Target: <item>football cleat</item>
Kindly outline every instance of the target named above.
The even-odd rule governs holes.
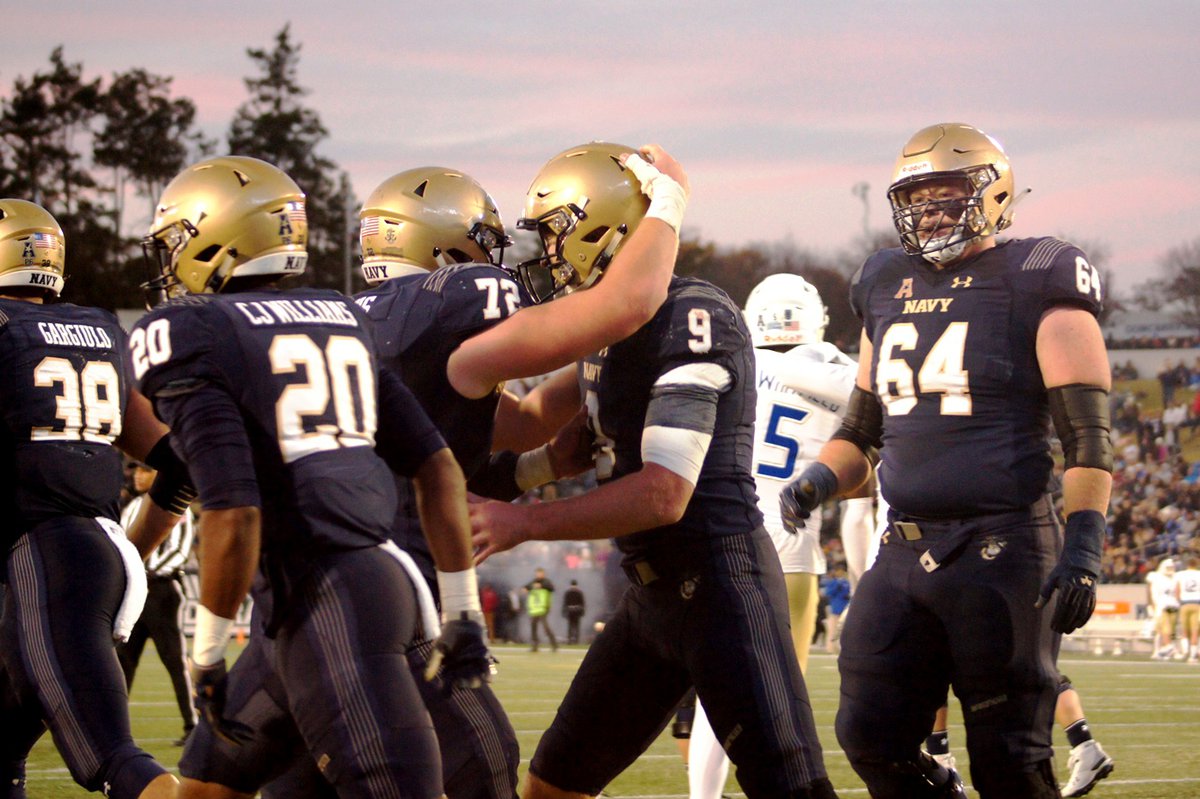
[[[1114,760],[1109,757],[1095,740],[1088,740],[1073,748],[1068,759],[1068,767],[1070,771],[1070,778],[1061,790],[1063,797],[1076,797],[1083,796],[1091,791],[1099,781],[1107,777],[1114,769]]]

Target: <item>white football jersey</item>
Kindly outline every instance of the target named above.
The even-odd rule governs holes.
[[[779,507],[779,495],[782,489],[802,472],[838,428],[854,385],[858,365],[830,343],[798,345],[785,352],[756,348],[757,409],[753,458],[753,472],[765,527],[772,537],[785,572],[825,573],[826,565],[819,541],[821,521],[819,511],[807,520],[807,529],[799,535],[791,535],[783,529]]]
[[[1156,613],[1166,609],[1179,607],[1179,602],[1175,595],[1174,589],[1175,581],[1175,575],[1169,575],[1152,570],[1146,577],[1150,592],[1152,605]]]
[[[1192,569],[1185,569],[1176,573],[1174,580],[1175,584],[1178,588],[1178,597],[1181,603],[1200,603],[1200,570]]]

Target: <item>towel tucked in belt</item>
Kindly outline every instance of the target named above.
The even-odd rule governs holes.
[[[124,642],[128,640],[134,626],[143,611],[148,592],[146,575],[144,565],[135,546],[130,542],[120,524],[107,518],[97,517],[96,520],[104,530],[116,548],[123,561],[126,574],[126,588],[122,602],[114,618],[113,631],[114,639]]]

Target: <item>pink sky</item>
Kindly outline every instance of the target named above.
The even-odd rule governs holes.
[[[140,66],[175,78],[176,91],[195,100],[206,132],[220,138],[245,94],[241,79],[251,72],[246,47],[271,47],[275,33],[289,20],[301,50],[300,78],[331,134],[323,152],[348,170],[360,198],[391,173],[429,163],[466,170],[491,190],[510,225],[519,215],[525,189],[543,161],[561,149],[595,138],[634,144],[657,140],[677,155],[689,171],[694,193],[684,224],[703,239],[726,245],[786,240],[826,254],[847,249],[861,232],[864,207],[850,189],[859,181],[871,184],[869,222],[876,230],[890,226],[885,194],[895,154],[912,131],[936,121],[966,121],[990,132],[1007,146],[1018,185],[1035,188],[1017,215],[1013,235],[1058,235],[1107,247],[1120,293],[1153,274],[1166,250],[1200,235],[1195,216],[1200,207],[1200,93],[1195,42],[1200,6],[1190,2],[1093,2],[975,4],[940,0],[916,3],[851,0],[823,10],[782,2],[734,12],[732,4],[703,0],[682,4],[627,2],[557,4],[525,0],[484,7],[365,1],[331,13],[327,3],[204,3],[183,15],[163,16],[163,4],[118,0],[100,5],[71,0],[50,11],[29,7],[6,12],[8,38],[0,68],[0,93],[17,77],[40,69],[57,43],[93,77]]]

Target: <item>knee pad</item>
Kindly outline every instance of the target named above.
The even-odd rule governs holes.
[[[1051,760],[1044,760],[1024,771],[1014,771],[1007,769],[984,770],[976,768],[976,764],[972,763],[971,771],[974,788],[982,799],[1007,799],[1015,796],[1028,797],[1028,799],[1056,799],[1061,796]]]
[[[890,762],[870,760],[851,761],[851,765],[867,785],[873,799],[966,799],[967,795],[962,781],[956,773],[940,765],[928,754],[921,752],[915,760],[903,762]]]
[[[1069,677],[1068,678],[1065,674],[1059,673],[1056,689],[1056,695],[1061,694],[1066,691],[1073,689],[1073,685]]]

